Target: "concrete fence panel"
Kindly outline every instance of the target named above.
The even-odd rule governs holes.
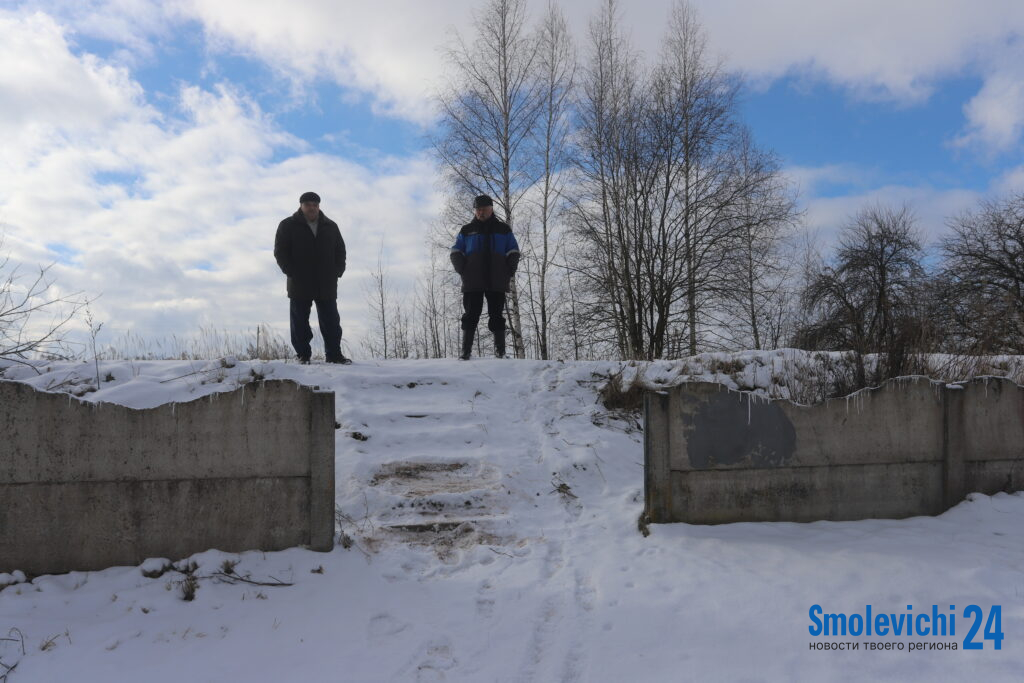
[[[212,548],[231,552],[256,549],[275,550],[301,545],[329,551],[334,537],[334,393],[315,391],[287,380],[250,383],[232,392],[212,394],[192,401],[139,410],[103,403],[85,403],[60,394],[42,392],[22,383],[0,380],[0,572],[17,569],[36,574],[136,564],[148,557],[180,558]]]
[[[947,384],[922,378],[905,378],[816,406],[802,406],[786,401],[773,401],[710,383],[688,383],[662,391],[648,392],[645,398],[645,489],[647,518],[653,522],[721,523],[743,521],[797,521],[895,518],[940,513],[960,501],[968,492],[1018,491],[1024,478],[1024,389],[1007,379],[985,378],[965,383]]]

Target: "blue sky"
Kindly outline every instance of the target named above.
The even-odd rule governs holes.
[[[270,256],[274,228],[306,188],[321,192],[324,212],[338,220],[350,249],[350,266],[340,293],[343,323],[353,341],[369,324],[364,288],[381,249],[404,296],[428,260],[427,234],[440,216],[441,202],[425,140],[433,120],[429,94],[445,74],[439,49],[456,29],[465,32],[476,1],[342,3],[331,0],[172,0],[0,1],[0,146],[0,214],[5,250],[20,264],[50,263],[60,288],[100,294],[95,313],[112,333],[131,331],[146,336],[186,335],[206,326],[245,330],[262,321],[286,329],[283,281]],[[773,149],[799,188],[806,226],[825,246],[847,217],[867,202],[907,202],[916,210],[927,239],[941,237],[945,218],[988,197],[1024,190],[1024,3],[996,0],[984,3],[910,1],[696,0],[712,51],[746,78],[740,109],[758,144]],[[621,15],[636,44],[654,53],[671,1],[621,4]],[[565,0],[560,4],[581,44],[597,1]],[[535,15],[545,3],[530,0]]]
[[[415,154],[424,148],[424,131],[422,123],[375,112],[369,95],[331,79],[315,78],[303,84],[301,94],[292,93],[293,84],[275,72],[266,61],[232,51],[212,53],[206,46],[201,22],[185,21],[170,35],[163,37],[156,45],[157,54],[140,62],[132,71],[133,78],[144,88],[149,101],[165,111],[172,111],[177,99],[177,92],[183,83],[195,84],[211,90],[221,83],[229,83],[257,103],[262,111],[272,117],[276,125],[310,144],[315,149],[370,161],[382,156]],[[117,41],[85,37],[75,39],[74,52],[95,54],[110,59],[115,59],[121,46]]]
[[[858,100],[835,86],[819,83],[807,86],[794,77],[784,77],[775,81],[767,90],[744,92],[742,112],[760,144],[775,150],[786,164],[804,166],[843,164],[859,167],[876,174],[874,182],[928,183],[940,188],[962,187],[984,192],[994,173],[1006,168],[1005,161],[994,163],[952,148],[951,144],[963,126],[963,104],[980,88],[980,80],[973,78],[947,79],[938,84],[936,92],[926,102],[911,105]],[[859,182],[826,188],[830,196],[864,189]]]

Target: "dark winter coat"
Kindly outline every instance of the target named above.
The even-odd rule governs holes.
[[[483,222],[477,219],[462,227],[450,252],[451,261],[457,273],[462,277],[462,292],[499,291],[504,292],[509,290],[510,283],[518,265],[520,254],[518,245],[510,227],[493,215]]]
[[[287,293],[289,298],[311,300],[337,300],[337,281],[344,273],[346,266],[346,248],[337,224],[321,212],[318,219],[317,234],[315,238],[301,211],[297,212],[279,223],[275,239],[274,256],[281,270],[287,277]]]

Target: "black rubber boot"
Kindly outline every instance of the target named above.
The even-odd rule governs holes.
[[[462,354],[459,356],[460,360],[470,360],[475,333],[475,330],[463,330],[462,345]]]
[[[494,333],[494,340],[495,356],[500,359],[505,357],[505,335],[504,331]]]

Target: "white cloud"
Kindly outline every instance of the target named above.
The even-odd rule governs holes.
[[[967,122],[964,131],[954,142],[956,147],[977,149],[991,156],[1016,151],[1024,133],[1024,47],[1015,51],[1016,59],[1000,63],[987,78],[982,89],[963,107]]]
[[[1024,32],[1024,4],[1016,0],[946,0],[938,4],[925,0],[778,0],[770,3],[741,0],[702,0],[696,2],[713,48],[725,56],[729,67],[740,69],[754,81],[766,84],[782,76],[795,75],[845,88],[852,98],[889,101],[901,106],[922,105],[945,77],[978,76],[984,83],[978,94],[965,106],[965,125],[956,142],[958,146],[991,155],[1010,151],[1019,145],[1024,124],[1024,51],[1020,42]],[[654,9],[645,3],[647,13]]]
[[[368,93],[379,110],[420,122],[429,121],[434,115],[428,100],[442,66],[438,48],[450,23],[465,27],[471,10],[476,4],[470,0],[458,0],[436,3],[381,0],[374,2],[336,2],[332,0],[312,0],[284,3],[267,0],[220,0],[216,2],[182,0],[177,6],[181,14],[201,20],[213,49],[252,55],[285,76],[309,81],[328,80]]]
[[[58,125],[63,129],[95,129],[134,106],[141,95],[141,89],[133,83],[125,70],[105,63],[91,56],[77,58],[68,51],[61,27],[49,16],[37,13],[25,17],[0,11],[0,33],[4,38],[0,45],[0,103],[0,133],[29,123]]]
[[[939,6],[932,2],[915,0],[867,0],[822,2],[815,0],[780,0],[770,3],[753,3],[740,0],[705,0],[698,3],[714,46],[726,54],[730,64],[756,77],[774,78],[799,69],[864,95],[886,97],[906,102],[918,101],[929,94],[936,78],[961,73],[976,59],[979,50],[1024,28],[1024,6],[1013,0],[991,0],[981,5],[970,0],[946,0]]]
[[[823,189],[832,186],[848,186],[867,187],[876,179],[877,174],[870,170],[854,164],[839,163],[819,166],[805,166],[791,165],[781,169],[784,175],[801,196],[812,196],[820,194]]]
[[[989,151],[1018,143],[1024,120],[1024,96],[1020,67],[1006,67],[1024,62],[1011,39],[1024,33],[1024,4],[1016,0],[990,0],[980,7],[974,0],[946,0],[940,7],[922,0],[780,0],[769,3],[740,0],[698,0],[694,2],[706,27],[713,50],[726,56],[728,65],[763,83],[793,74],[842,87],[854,97],[913,105],[927,100],[942,77],[979,74],[986,84],[965,110],[966,122],[961,144]],[[454,27],[469,36],[471,12],[484,3],[462,0],[438,4],[388,0],[367,3],[303,0],[283,4],[272,0],[181,0],[177,11],[201,20],[215,46],[256,56],[283,73],[305,79],[327,78],[369,94],[379,109],[423,123],[432,117],[429,94],[445,70],[440,49]],[[643,3],[622,3],[620,11],[636,45],[650,55],[656,54],[671,0],[650,0]],[[562,0],[577,40],[584,43],[588,24],[598,5],[591,0]],[[546,3],[532,0],[528,3],[536,17]]]
[[[998,178],[995,183],[995,188],[1000,195],[1024,194],[1024,165],[1020,165],[1007,171]]]
[[[806,205],[805,225],[819,231],[825,246],[832,245],[841,230],[860,210],[873,205],[898,206],[906,204],[912,209],[925,246],[932,244],[947,231],[946,223],[949,218],[969,208],[976,206],[981,194],[966,190],[941,190],[927,186],[887,185],[856,194],[825,198],[810,198]]]
[[[149,0],[28,0],[19,3],[24,11],[35,11],[59,18],[64,26],[74,26],[74,34],[109,41],[126,47],[116,55],[125,65],[136,65],[140,58],[149,59],[155,55],[154,39],[169,35],[173,27],[171,9],[168,4]]]
[[[163,116],[148,106],[127,72],[90,55],[74,56],[61,27],[40,16],[5,17],[0,27],[0,45],[9,45],[29,33],[37,44],[19,55],[18,67],[44,85],[24,96],[84,104],[75,107],[55,106],[36,120],[11,79],[4,80],[0,95],[30,112],[0,119],[0,140],[6,153],[0,165],[0,218],[14,262],[29,264],[59,261],[52,272],[63,289],[101,294],[93,309],[109,339],[130,329],[150,339],[194,334],[201,327],[230,330],[251,329],[263,321],[287,330],[287,304],[282,276],[273,260],[272,245],[277,222],[296,209],[300,192],[311,188],[322,194],[324,211],[338,222],[349,247],[349,266],[340,288],[340,305],[348,339],[365,327],[366,309],[361,284],[374,264],[380,242],[395,272],[413,278],[423,258],[423,232],[439,209],[433,189],[434,167],[427,158],[384,159],[369,167],[332,155],[309,153],[303,142],[281,131],[252,101],[226,84],[209,91],[186,83],[177,95],[177,111]],[[124,174],[105,184],[104,173]]]
[[[986,84],[967,108],[961,144],[988,151],[1018,140],[1024,119],[1018,86],[1020,49],[1014,45],[1024,33],[1024,4],[1016,0],[945,0],[940,6],[926,0],[776,0],[770,3],[745,0],[694,0],[714,51],[725,56],[730,68],[742,70],[757,84],[794,74],[843,88],[852,96],[909,105],[925,102],[943,77],[979,75]],[[433,118],[430,95],[445,70],[441,49],[453,28],[471,36],[471,16],[484,0],[448,0],[443,3],[379,0],[373,3],[330,0],[172,0],[163,4],[141,0],[40,0],[36,3],[70,18],[78,32],[121,42],[140,53],[151,54],[151,37],[167,35],[170,26],[197,20],[204,29],[211,52],[249,55],[264,62],[281,76],[296,98],[304,98],[303,83],[330,80],[368,96],[376,110],[425,124]],[[647,0],[641,3],[622,3],[619,10],[636,46],[650,55],[656,54],[672,0]],[[577,40],[585,42],[588,23],[600,4],[592,0],[561,0]],[[547,0],[527,0],[534,17],[539,15]]]
[[[860,210],[877,205],[897,207],[906,204],[913,212],[925,246],[935,243],[947,230],[947,221],[964,210],[975,207],[983,197],[1001,193],[1007,180],[993,182],[988,192],[979,192],[957,188],[943,189],[927,184],[910,185],[886,182],[883,174],[877,170],[853,164],[830,164],[817,167],[785,167],[782,173],[800,189],[799,206],[804,210],[803,225],[819,237],[822,248],[831,249],[841,231]]]

